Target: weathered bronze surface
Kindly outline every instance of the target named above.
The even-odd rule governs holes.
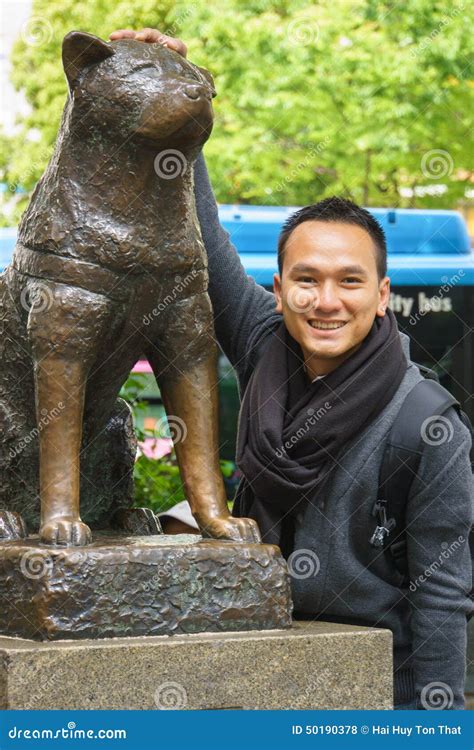
[[[254,521],[230,517],[218,463],[216,357],[211,305],[207,292],[207,264],[195,210],[192,163],[212,130],[212,76],[164,47],[127,40],[109,43],[87,34],[72,31],[63,41],[63,62],[70,90],[55,151],[22,219],[12,265],[0,277],[0,509],[0,533],[5,539],[22,536],[21,522],[5,511],[15,511],[23,517],[30,533],[38,528],[43,544],[81,546],[91,542],[90,527],[107,528],[113,512],[131,506],[134,439],[129,409],[116,395],[141,354],[148,356],[160,387],[167,412],[188,435],[175,444],[188,500],[204,536],[254,542],[261,540]]]
[[[0,632],[5,635],[42,640],[99,638],[110,637],[285,628],[291,625],[290,576],[279,549],[273,545],[245,544],[214,540],[198,540],[192,535],[130,537],[102,535],[98,532],[92,545],[82,548],[46,546],[33,539],[3,542],[0,560]]]

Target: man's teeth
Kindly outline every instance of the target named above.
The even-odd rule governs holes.
[[[309,321],[310,325],[314,328],[326,330],[324,329],[336,329],[341,327],[346,324],[343,322],[327,322],[313,321]]]

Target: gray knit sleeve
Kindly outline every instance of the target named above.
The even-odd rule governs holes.
[[[238,372],[240,380],[250,367],[253,354],[281,320],[281,316],[275,313],[275,297],[247,275],[229,235],[219,223],[217,204],[211,187],[204,158],[201,152],[195,163],[194,169],[196,206],[203,239],[208,258],[209,278],[209,293],[213,307],[216,336],[220,346]]]
[[[410,578],[408,594],[411,607],[411,623],[416,690],[419,708],[464,709],[464,686],[466,666],[467,631],[467,615],[474,611],[470,594],[472,587],[472,568],[469,544],[469,536],[473,519],[473,490],[469,454],[471,439],[469,432],[453,408],[434,421],[424,426],[423,435],[424,446],[418,473],[413,483],[407,505],[407,554]]]

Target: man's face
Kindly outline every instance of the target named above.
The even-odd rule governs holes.
[[[274,291],[277,302],[276,311],[282,313],[287,330],[302,348],[310,378],[331,372],[358,348],[371,329],[376,316],[383,316],[389,301],[390,283],[387,276],[379,282],[376,264],[376,250],[369,234],[361,227],[342,223],[311,220],[298,225],[288,238],[285,249],[282,277],[274,274]]]

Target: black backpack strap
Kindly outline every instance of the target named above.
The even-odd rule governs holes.
[[[459,402],[443,387],[434,379],[424,379],[415,385],[406,397],[395,419],[388,438],[379,476],[379,495],[372,512],[377,519],[377,524],[370,541],[371,546],[386,549],[394,562],[396,568],[404,577],[403,585],[408,583],[408,570],[406,550],[406,504],[412,483],[418,471],[423,446],[422,431],[430,436],[430,425],[433,431],[431,439],[436,440],[436,421],[425,423],[432,417],[440,416],[452,406],[458,409],[461,415]],[[444,429],[441,421],[437,427]]]
[[[439,383],[439,378],[436,372],[432,369],[427,367],[427,366],[417,363],[417,365],[416,365],[425,379],[430,379],[435,381]]]

